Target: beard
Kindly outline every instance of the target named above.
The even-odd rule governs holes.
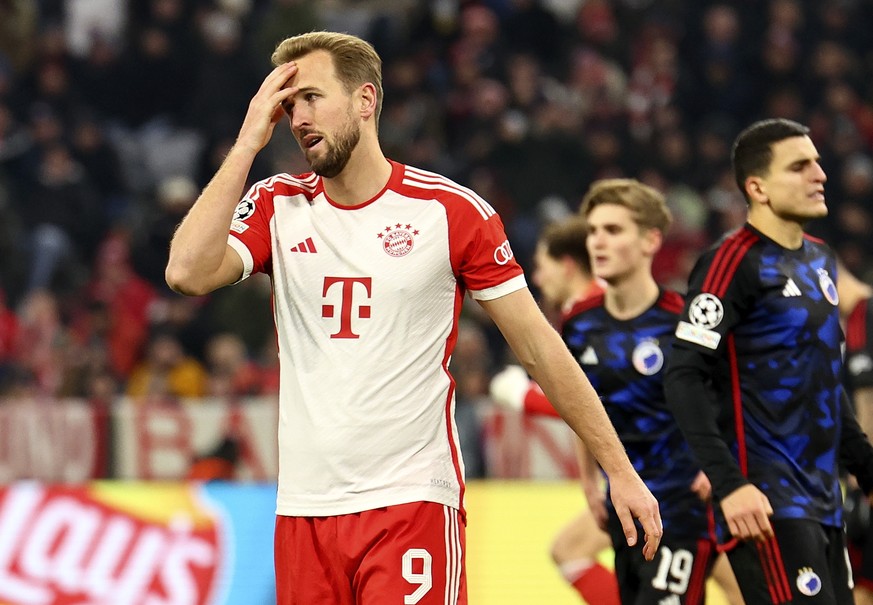
[[[332,178],[340,174],[347,164],[361,137],[360,126],[354,121],[350,115],[345,127],[337,133],[335,142],[327,145],[327,150],[323,156],[310,160],[310,166],[314,173],[325,178]]]

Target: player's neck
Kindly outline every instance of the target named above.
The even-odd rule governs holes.
[[[653,305],[658,298],[660,290],[650,271],[639,271],[626,278],[607,285],[604,296],[604,305],[609,314],[620,320],[632,319],[640,315]]]
[[[335,177],[323,179],[325,193],[334,203],[345,206],[354,206],[364,203],[373,198],[383,190],[390,178],[392,171],[392,166],[385,157],[380,148],[377,141],[367,141],[363,135],[360,141],[342,172]]]
[[[567,291],[568,295],[562,302],[560,306],[563,312],[569,311],[575,304],[592,296],[599,291],[593,278],[580,276],[574,279]]]
[[[796,250],[802,247],[804,234],[803,224],[795,221],[782,218],[773,213],[766,210],[749,213],[748,222],[757,230],[783,247],[792,250]]]

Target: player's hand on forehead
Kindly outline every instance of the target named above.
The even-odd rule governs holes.
[[[286,102],[296,91],[295,87],[283,88],[285,84],[297,74],[297,66],[293,61],[276,67],[266,76],[260,87],[251,100],[237,140],[239,144],[255,152],[259,151],[269,142],[275,126],[285,113],[284,106]]]
[[[276,67],[267,77],[264,82],[264,86],[268,86],[276,90],[286,90],[292,87],[299,72],[299,67],[296,62],[290,61]]]

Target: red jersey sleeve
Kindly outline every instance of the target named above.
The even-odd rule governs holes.
[[[426,197],[436,200],[444,206],[448,222],[449,251],[451,266],[459,284],[475,298],[481,300],[496,299],[526,286],[523,270],[516,260],[506,234],[502,221],[490,204],[473,191],[441,175],[406,165],[403,181],[407,193],[415,197]]]
[[[491,213],[487,218],[461,204],[449,211],[449,247],[452,265],[459,282],[477,299],[487,300],[501,296],[524,286],[524,272],[516,260],[499,216]]]
[[[270,273],[272,256],[270,223],[274,213],[273,199],[279,175],[253,185],[236,207],[230,227],[228,244],[235,249],[243,261],[244,267],[242,280],[257,272]]]

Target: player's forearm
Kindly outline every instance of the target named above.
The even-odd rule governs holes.
[[[558,413],[580,438],[590,453],[608,475],[633,471],[624,449],[598,396],[585,375],[568,351],[558,335],[554,332],[554,340],[551,336],[539,339],[542,346],[536,357],[537,361],[527,368]]]
[[[715,404],[708,388],[703,370],[681,361],[682,352],[674,348],[673,357],[666,372],[664,387],[669,406],[698,463],[711,482],[713,491],[718,497],[722,498],[748,483],[738,464],[720,433],[715,416]]]
[[[615,473],[636,474],[598,396],[585,375],[568,350],[560,336],[545,318],[526,288],[497,299],[480,302],[498,326],[518,359],[539,385],[558,413],[584,442],[608,475]]]
[[[600,488],[600,470],[596,460],[581,440],[577,440],[575,449],[580,470],[580,481],[586,494],[598,492]]]
[[[873,434],[873,387],[862,387],[854,390],[853,395],[856,417],[861,430],[869,437]]]
[[[228,233],[234,210],[242,195],[255,156],[254,152],[244,146],[235,145],[228,154],[221,167],[201,194],[177,229],[171,243],[166,275],[167,282],[174,290],[188,294],[202,294],[215,286],[213,277],[219,272],[226,252]]]
[[[841,416],[842,426],[840,448],[840,459],[845,468],[854,475],[865,493],[869,494],[873,493],[873,447],[870,443],[868,437],[870,433],[866,433],[864,425],[859,424],[862,408],[873,404],[873,388],[863,388],[855,392],[855,403],[858,409],[858,419],[856,419],[850,402],[843,391],[843,398],[841,404]]]

